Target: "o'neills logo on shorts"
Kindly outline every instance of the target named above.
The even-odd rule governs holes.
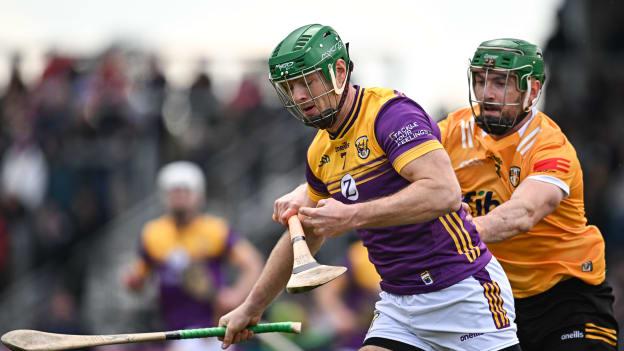
[[[471,339],[479,336],[485,334],[483,333],[471,333],[463,335],[460,337],[460,341],[463,342],[469,339]]]
[[[577,330],[573,331],[573,332],[561,335],[561,340],[573,339],[584,338],[584,333],[581,331]]]

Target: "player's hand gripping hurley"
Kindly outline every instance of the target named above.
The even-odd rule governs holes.
[[[55,351],[106,345],[184,339],[225,336],[226,327],[221,327],[192,329],[163,332],[105,335],[76,335],[49,333],[33,330],[14,330],[3,335],[1,339],[2,343],[13,351]],[[301,322],[283,322],[277,323],[260,324],[247,328],[256,333],[281,332],[290,333],[301,333]]]
[[[321,265],[313,258],[305,241],[305,235],[301,224],[296,214],[288,219],[288,223],[294,258],[292,274],[286,288],[287,292],[292,293],[298,293],[308,291],[329,282],[347,271],[347,267]]]

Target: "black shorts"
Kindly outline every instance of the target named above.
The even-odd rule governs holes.
[[[572,278],[559,283],[546,292],[527,298],[515,299],[516,323],[518,327],[518,336],[523,351],[546,350],[552,351],[617,350],[617,338],[618,324],[614,317],[613,308],[614,297],[610,286],[605,282],[596,286],[590,285],[576,278]]]

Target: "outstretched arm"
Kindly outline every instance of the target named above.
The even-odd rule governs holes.
[[[564,198],[565,194],[560,188],[552,184],[532,179],[525,179],[513,193],[511,198],[484,216],[474,218],[473,220],[482,240],[487,243],[503,241],[521,233],[527,232],[532,228],[541,220],[556,209]]]
[[[228,261],[238,269],[238,277],[234,286],[230,288],[223,289],[218,293],[217,298],[218,305],[221,312],[228,312],[243,302],[245,298],[258,278],[262,270],[263,260],[260,254],[257,250],[248,240],[240,239],[234,245],[231,249],[228,256]]]
[[[292,272],[293,258],[293,251],[289,233],[285,232],[277,243],[271,253],[258,280],[245,300],[240,306],[222,317],[219,321],[219,326],[227,326],[226,334],[223,339],[223,347],[227,347],[231,344],[249,339],[253,334],[243,328],[258,323],[262,314],[269,304],[284,290]],[[312,253],[317,252],[323,241],[322,237],[317,237],[313,235],[306,236],[306,241]],[[306,195],[306,200],[305,205],[315,205]]]

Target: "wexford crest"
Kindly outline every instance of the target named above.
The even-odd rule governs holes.
[[[370,154],[370,150],[368,147],[368,137],[365,135],[357,138],[355,145],[357,149],[358,156],[362,159],[366,159]]]

